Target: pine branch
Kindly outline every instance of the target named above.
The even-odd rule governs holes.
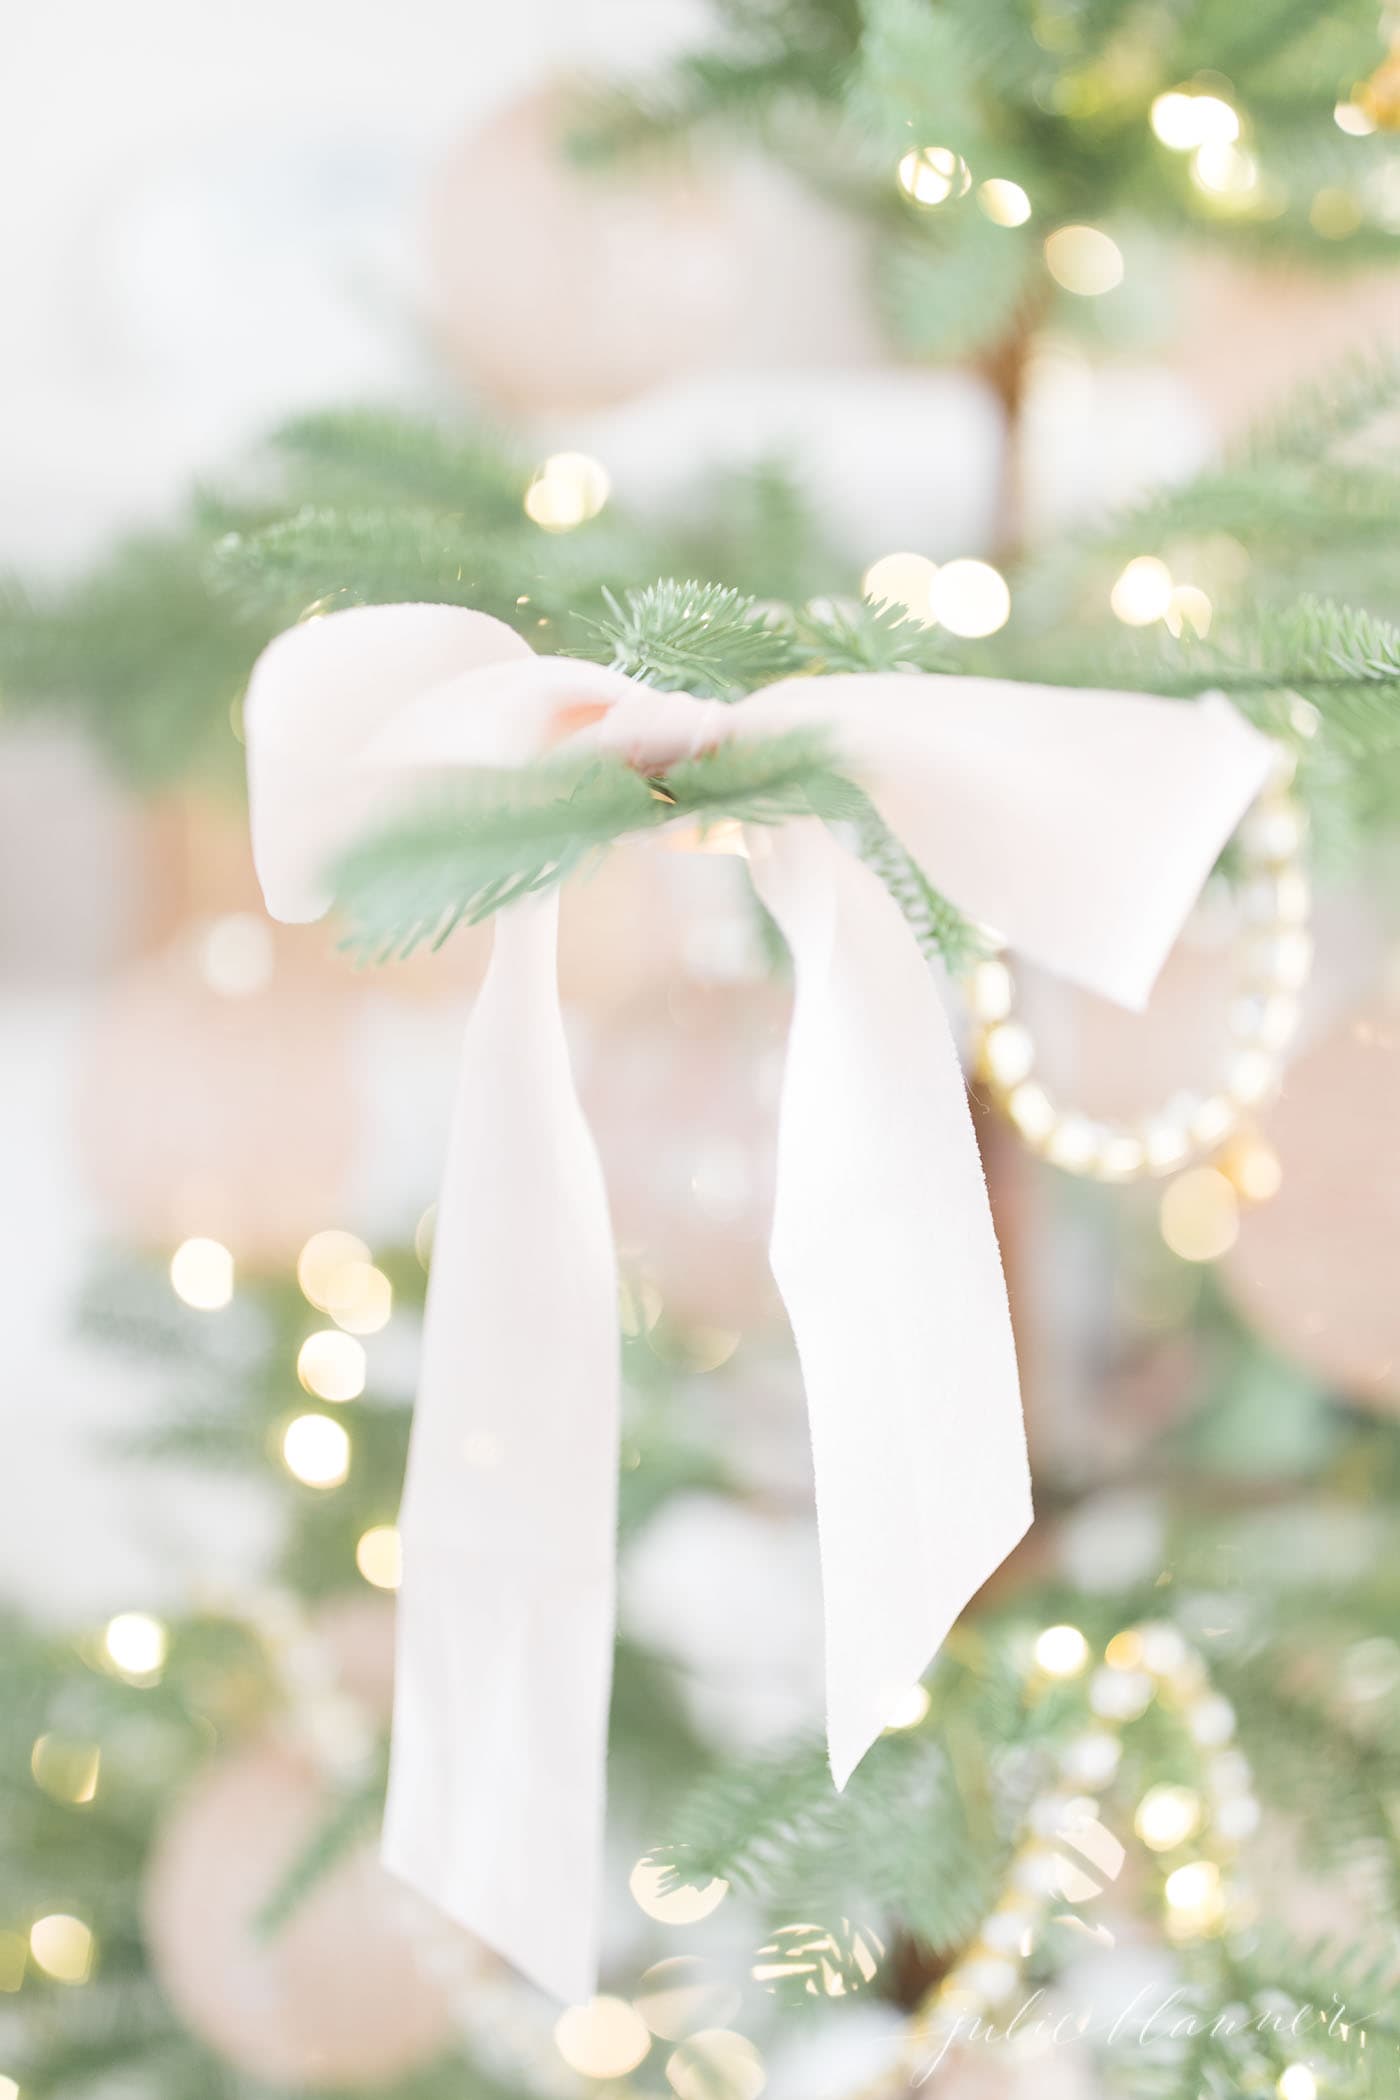
[[[598,638],[598,654],[608,651],[612,666],[653,687],[735,699],[761,685],[775,681],[797,667],[799,660],[788,625],[775,623],[769,611],[739,590],[718,584],[666,579],[626,593],[621,601],[604,589],[608,615],[584,620]]]
[[[309,412],[282,424],[267,441],[292,497],[309,506],[381,505],[468,515],[480,526],[492,521],[518,525],[529,474],[526,464],[487,428],[406,416],[379,407]]]
[[[651,781],[619,761],[574,758],[473,775],[436,802],[405,815],[342,855],[332,871],[333,890],[351,925],[346,944],[368,959],[403,958],[426,942],[439,946],[460,923],[474,923],[526,895],[537,893],[563,880],[597,851],[625,834],[646,831],[687,816],[707,824],[724,818],[767,825],[798,814],[843,818],[855,807],[855,791],[832,769],[824,743],[808,734],[794,734],[761,742],[734,740]]]
[[[272,1940],[286,1926],[328,1873],[371,1838],[378,1829],[383,1809],[386,1769],[382,1762],[361,1783],[336,1795],[253,1918],[253,1933],[258,1940]]]
[[[919,866],[867,800],[854,821],[855,837],[860,857],[885,885],[911,928],[922,954],[928,962],[940,961],[953,976],[965,972],[978,957],[988,952],[988,940],[932,884]]]
[[[902,607],[865,600],[827,599],[811,602],[796,618],[796,639],[807,669],[819,674],[902,671],[957,673],[967,667],[944,632],[911,618]]]
[[[889,248],[884,259],[882,291],[885,307],[895,332],[910,348],[927,355],[954,360],[1003,341],[1042,274],[1040,239],[1024,230],[996,227],[968,198],[928,231],[910,235]]]

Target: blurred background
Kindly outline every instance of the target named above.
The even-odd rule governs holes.
[[[1349,742],[1327,711],[1337,683],[1385,687],[1398,663],[1367,629],[1364,678],[1329,630],[1304,673],[1271,671],[1266,638],[1302,589],[1394,613],[1391,355],[1400,356],[1399,62],[1374,8],[1000,6],[944,59],[918,42],[947,9],[630,0],[374,10],[253,0],[227,22],[156,0],[112,11],[56,0],[15,20],[0,89],[0,565],[0,944],[7,1500],[0,1547],[7,1708],[0,1858],[0,2094],[563,2093],[612,2088],[818,2100],[908,2075],[907,2023],[977,1936],[952,1885],[997,1894],[1029,1750],[979,1708],[1002,1834],[922,1861],[920,1884],[850,1896],[941,1809],[876,1788],[808,1882],[716,1871],[672,1893],[644,1861],[683,1827],[707,1855],[721,1774],[820,1721],[819,1599],[801,1391],[763,1255],[787,993],[734,858],[628,847],[567,899],[563,983],[576,1069],[606,1164],[623,1265],[628,1404],[609,1991],[570,2025],[372,1867],[397,1550],[393,1528],[440,1158],[464,1016],[490,944],[479,930],[398,968],[356,972],[325,928],[276,928],[262,912],[246,845],[236,707],[256,647],[312,604],[459,591],[553,645],[607,654],[569,622],[662,575],[708,577],[831,633],[881,603],[920,637],[883,660],[1010,673],[1066,635],[1088,682],[1133,684],[1129,645],[1214,649],[1311,766],[1260,864],[1285,936],[1287,880],[1315,858],[1317,959],[1279,948],[1260,984],[1248,883],[1225,869],[1141,1020],[1029,978],[1020,989],[1050,1094],[1132,1130],[1215,1067],[1238,994],[1302,999],[1281,1098],[1235,1102],[1205,1162],[1164,1183],[1067,1178],[1013,1112],[1021,1038],[990,1057],[952,983],[1013,1297],[1042,1521],[989,1600],[989,1643],[1055,1698],[1165,1584],[1266,1741],[1288,1733],[1279,1797],[1317,1794],[1329,1895],[1310,1854],[1265,1904],[1348,1935],[1382,1916],[1395,1952],[1400,1651],[1394,1640],[1399,1138],[1391,732]],[[1055,1966],[1066,2006],[1171,1991],[1193,1937],[1114,1922]],[[954,2093],[1097,2094],[1108,2077],[1087,2044],[944,2067]],[[1332,1590],[1313,1676],[1272,1649],[1299,1573]],[[1142,1801],[1198,1785],[1152,1742],[1139,1756],[1138,1838],[1178,1860]],[[1235,2086],[1310,2100],[1327,2074],[1267,2049]],[[1235,1917],[1185,1882],[1166,1908],[1214,1944]],[[780,1945],[799,1886],[819,1908],[820,1958]],[[778,1845],[810,1867],[799,1758]],[[1373,371],[1365,412],[1324,406],[1345,362]],[[942,1741],[919,1690],[894,1730]],[[1276,452],[1241,452],[1245,431],[1282,414]],[[1104,1825],[1132,1842],[1134,1797]]]

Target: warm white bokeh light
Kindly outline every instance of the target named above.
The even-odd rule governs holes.
[[[335,1329],[316,1331],[301,1344],[297,1359],[298,1378],[305,1389],[317,1397],[330,1402],[345,1402],[359,1397],[364,1392],[367,1375],[367,1359],[363,1345],[352,1336]]]
[[[194,1309],[212,1311],[226,1307],[233,1297],[235,1272],[233,1256],[227,1247],[210,1238],[196,1237],[184,1241],[172,1254],[169,1271],[172,1287],[181,1301]]]
[[[1067,1623],[1045,1628],[1036,1639],[1033,1651],[1035,1663],[1045,1674],[1059,1678],[1069,1678],[1082,1673],[1091,1657],[1089,1643],[1080,1629]]]
[[[85,1983],[92,1973],[95,1951],[93,1935],[86,1923],[71,1914],[57,1913],[38,1918],[31,1928],[29,1938],[30,1953],[36,1966],[53,1981],[73,1985]]]
[[[898,163],[897,178],[900,188],[911,201],[925,208],[936,207],[951,198],[965,194],[971,182],[971,174],[965,161],[949,147],[931,146],[907,152]]]
[[[866,570],[861,583],[862,596],[873,603],[894,606],[925,625],[932,622],[932,590],[938,572],[936,564],[921,554],[910,551],[896,551],[879,558]]]
[[[282,1439],[282,1456],[289,1472],[304,1485],[325,1489],[340,1485],[348,1476],[350,1461],[350,1439],[342,1426],[328,1417],[314,1413],[297,1417],[287,1426]]]
[[[664,1888],[665,1870],[648,1856],[636,1862],[629,1878],[629,1889],[637,1905],[646,1915],[659,1922],[675,1925],[694,1924],[710,1915],[721,1903],[728,1891],[728,1881],[715,1879],[700,1887],[683,1886],[668,1890]]]
[[[1099,228],[1083,225],[1069,225],[1057,229],[1047,237],[1044,246],[1045,261],[1051,276],[1061,288],[1077,296],[1091,297],[1106,294],[1122,283],[1125,272],[1123,255],[1116,242]]]
[[[957,559],[941,566],[931,586],[930,601],[935,621],[960,638],[984,638],[1004,627],[1011,613],[1011,593],[1001,573],[988,563],[973,559]]]
[[[1005,178],[990,178],[980,184],[977,191],[977,200],[984,213],[994,224],[1009,228],[1020,227],[1032,217],[1032,205],[1029,195],[1020,184]]]
[[[1172,601],[1173,581],[1166,564],[1156,557],[1146,555],[1133,558],[1125,566],[1113,585],[1110,594],[1111,609],[1120,621],[1133,626],[1145,626],[1165,618]]]
[[[372,1586],[386,1590],[395,1590],[400,1586],[402,1571],[402,1554],[399,1532],[394,1525],[384,1524],[372,1527],[360,1536],[356,1546],[355,1559],[360,1573]]]
[[[643,2061],[651,2048],[651,2032],[641,2015],[626,2000],[600,1995],[585,2004],[568,2007],[557,2019],[553,2033],[557,2050],[570,2069],[590,2079],[623,2078]]]
[[[580,452],[564,452],[548,457],[532,478],[524,498],[524,509],[532,521],[548,531],[568,531],[598,515],[609,498],[611,483],[606,470],[598,460]]]
[[[146,1613],[133,1611],[118,1614],[109,1621],[103,1637],[103,1645],[109,1661],[123,1675],[134,1680],[149,1679],[160,1673],[168,1652],[168,1634],[161,1621]]]

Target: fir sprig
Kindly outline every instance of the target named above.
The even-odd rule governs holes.
[[[617,759],[571,758],[469,775],[448,794],[407,813],[345,851],[330,872],[333,890],[350,928],[346,944],[366,958],[405,957],[427,942],[438,947],[461,923],[473,923],[527,895],[548,889],[579,869],[597,851],[627,834],[646,832],[685,816],[707,825],[725,819],[769,825],[800,814],[845,819],[858,807],[858,794],[834,768],[825,741],[806,732],[763,740],[734,740],[650,779]]]
[[[607,653],[612,666],[660,690],[681,690],[732,700],[795,669],[801,661],[788,623],[739,590],[718,584],[666,578],[618,597],[604,588],[605,615],[587,617],[584,622],[597,640],[590,654]]]

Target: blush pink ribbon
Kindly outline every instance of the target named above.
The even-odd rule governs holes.
[[[555,1995],[580,2000],[598,1972],[607,1723],[614,1633],[619,1374],[616,1270],[603,1173],[573,1087],[556,983],[557,897],[531,897],[498,914],[492,960],[469,1024],[442,1185],[401,1534],[398,1664],[385,1852],[390,1867]],[[1269,776],[1274,748],[1217,694],[1194,703],[967,678],[898,674],[797,677],[730,705],[651,690],[608,668],[539,655],[500,621],[450,605],[352,609],[297,626],[269,645],[254,671],[245,712],[255,861],[270,912],[282,921],[312,920],[330,905],[325,873],[337,851],[459,770],[520,765],[568,742],[654,770],[730,739],[815,729],[938,889],[1032,960],[1124,1005],[1140,1006],[1223,844]],[[1015,1358],[1003,1276],[959,1062],[937,988],[907,922],[877,876],[821,821],[748,830],[752,879],[792,952],[796,998],[783,1080],[771,1261],[795,1335],[810,1413],[823,1579],[829,1751],[839,1788],[1033,1516]]]

